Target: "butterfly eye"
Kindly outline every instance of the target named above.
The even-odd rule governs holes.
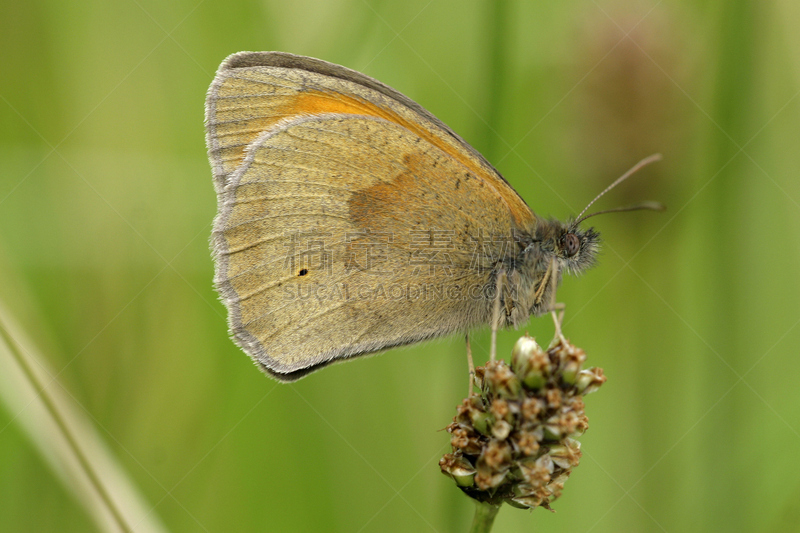
[[[563,248],[564,252],[567,257],[571,257],[577,254],[580,248],[580,239],[573,233],[567,233],[563,238]]]

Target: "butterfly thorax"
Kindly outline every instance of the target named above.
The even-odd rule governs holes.
[[[599,233],[592,228],[584,230],[574,227],[571,221],[565,223],[550,219],[538,219],[529,232],[522,232],[522,236],[517,235],[515,240],[526,243],[508,266],[506,287],[502,295],[502,307],[505,312],[506,325],[518,327],[526,322],[530,315],[538,316],[551,310],[555,302],[555,291],[561,280],[562,273],[579,274],[594,264],[599,246]]]

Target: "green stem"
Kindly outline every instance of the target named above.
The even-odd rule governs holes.
[[[88,480],[90,485],[95,489],[100,499],[104,503],[114,522],[120,530],[126,533],[132,532],[134,528],[128,524],[122,512],[115,503],[107,489],[93,467],[91,462],[80,446],[67,421],[56,406],[56,401],[47,389],[48,385],[42,383],[27,360],[18,347],[18,343],[14,340],[4,323],[0,320],[0,341],[6,344],[10,352],[32,385],[38,392],[39,398],[42,402],[45,409],[50,415],[63,436]]]
[[[494,520],[499,510],[500,505],[495,505],[488,503],[476,501],[476,510],[471,528],[469,533],[488,533],[491,531]]]

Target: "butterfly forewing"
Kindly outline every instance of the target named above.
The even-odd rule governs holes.
[[[485,292],[499,259],[515,255],[514,229],[533,226],[534,217],[529,208],[482,157],[436,119],[403,96],[365,76],[323,62],[328,73],[270,65],[286,62],[286,54],[251,54],[223,64],[209,92],[207,112],[209,154],[217,184],[219,210],[213,238],[217,267],[216,284],[229,310],[231,329],[238,343],[267,369],[280,374],[299,372],[341,358],[429,338],[488,321]]]

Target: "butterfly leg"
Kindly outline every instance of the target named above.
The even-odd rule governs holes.
[[[500,323],[501,297],[506,274],[504,269],[499,269],[497,276],[496,293],[494,305],[491,336],[490,357],[490,361],[493,362],[496,360],[496,347],[497,333]]]
[[[554,303],[550,309],[550,313],[553,319],[555,327],[554,341],[557,339],[561,340],[562,342],[566,344],[566,340],[563,335],[561,327],[563,321],[565,310],[565,303]]]
[[[465,336],[466,346],[466,350],[468,362],[469,376],[469,380],[468,397],[474,394],[475,380],[475,372],[473,358],[470,344],[469,339],[469,332],[467,332]]]

